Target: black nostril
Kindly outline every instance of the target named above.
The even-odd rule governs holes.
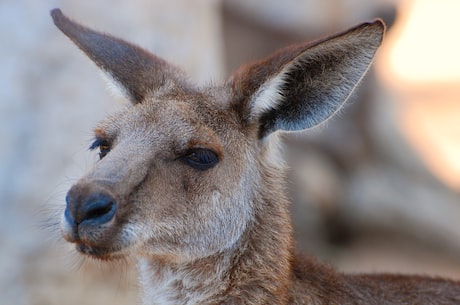
[[[88,210],[86,217],[86,219],[90,219],[99,218],[106,215],[110,214],[114,206],[112,202],[104,203],[102,203],[98,202]]]
[[[110,221],[114,217],[116,210],[116,206],[115,201],[110,195],[100,193],[96,193],[89,196],[80,208],[80,223],[84,222],[93,224],[98,225],[106,223]]]
[[[83,223],[90,225],[101,225],[110,221],[115,215],[117,207],[116,202],[110,195],[100,192],[91,193],[87,195],[84,195],[76,189],[77,190],[72,189],[67,196],[66,199],[67,206],[64,215],[68,223],[72,226],[77,226]]]

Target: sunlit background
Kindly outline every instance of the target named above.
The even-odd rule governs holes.
[[[377,66],[379,74],[384,82],[397,96],[399,100],[399,120],[403,133],[418,152],[428,168],[442,181],[455,190],[460,191],[460,39],[459,35],[460,27],[460,21],[458,17],[460,10],[460,2],[455,0],[436,1],[424,0],[413,0],[399,2],[399,17],[392,31],[388,36],[387,42]]]
[[[57,7],[83,23],[132,41],[181,66],[200,84],[224,79],[242,63],[262,57],[287,44],[313,39],[348,28],[360,22],[380,17],[388,23],[388,32],[374,66],[345,110],[325,126],[286,140],[288,159],[293,169],[290,174],[294,217],[300,247],[345,271],[358,272],[383,271],[440,275],[460,279],[460,21],[460,0],[208,0],[63,1],[3,0],[0,4],[0,27],[2,42],[0,49],[0,215],[0,305],[137,304],[136,270],[131,263],[109,265],[88,261],[84,263],[59,236],[58,222],[66,191],[96,161],[96,155],[87,151],[96,122],[124,105],[112,96],[95,66],[53,26],[48,10]]]

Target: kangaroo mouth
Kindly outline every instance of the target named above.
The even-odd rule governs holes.
[[[66,241],[75,245],[77,252],[83,255],[103,260],[111,260],[120,256],[122,256],[119,253],[121,249],[115,248],[111,241],[109,243],[99,240],[91,240],[88,238],[81,238],[76,228],[72,228],[72,230],[63,230],[63,236]],[[68,229],[68,226],[63,228]]]
[[[76,249],[79,253],[89,257],[97,259],[106,261],[120,259],[124,257],[125,256],[122,252],[121,250],[95,246],[84,243],[76,243]]]
[[[85,222],[78,224],[69,220],[64,213],[64,216],[61,222],[61,230],[63,238],[68,242],[74,244],[78,253],[93,258],[101,260],[113,260],[125,257],[126,255],[126,248],[129,246],[129,242],[124,241],[119,235],[117,230],[114,230],[115,226],[105,225],[107,226],[96,226],[91,223],[85,223]]]

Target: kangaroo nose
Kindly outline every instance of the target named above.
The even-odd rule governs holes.
[[[65,212],[65,219],[73,226],[78,225],[83,223],[89,225],[101,225],[110,221],[114,216],[117,208],[115,200],[109,195],[103,192],[99,192],[91,193],[85,196],[78,194],[76,194],[70,190],[66,197],[66,202],[67,204]]]

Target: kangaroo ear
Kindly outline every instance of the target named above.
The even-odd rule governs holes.
[[[232,76],[231,83],[234,96],[235,106],[246,121],[259,126],[259,137],[261,138],[277,130],[295,131],[310,128],[326,120],[338,111],[351,94],[368,69],[381,42],[385,31],[385,26],[382,21],[377,20],[370,23],[362,24],[343,33],[312,43],[295,46],[284,49],[261,61],[241,68]]]
[[[114,81],[116,85],[132,103],[138,103],[143,101],[148,94],[154,92],[164,86],[170,81],[179,82],[182,78],[179,70],[160,58],[139,47],[117,38],[92,30],[73,21],[63,14],[60,9],[52,9],[51,15],[56,26],[67,36],[100,68]]]

